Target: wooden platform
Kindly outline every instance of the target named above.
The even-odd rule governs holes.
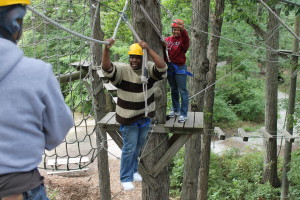
[[[188,119],[183,123],[179,123],[177,117],[173,118],[169,118],[164,124],[157,124],[152,127],[154,133],[159,133],[172,134],[169,140],[169,148],[156,164],[154,164],[152,168],[147,170],[143,164],[139,163],[139,171],[142,176],[144,181],[153,189],[158,189],[158,185],[154,178],[158,176],[161,171],[166,167],[167,167],[169,162],[176,154],[188,140],[193,134],[200,134],[203,127],[203,113],[199,112],[188,112]],[[116,120],[115,116],[115,112],[110,112],[103,118],[98,122],[100,126],[101,131],[107,132],[120,148],[121,150],[123,143],[122,136],[119,131],[120,125]]]
[[[177,117],[173,118],[169,118],[165,123],[166,124],[156,124],[153,128],[153,132],[158,133],[164,133],[169,134],[167,133],[182,134],[194,134],[199,133],[199,130],[203,128],[203,113],[201,112],[188,112],[188,119],[183,123],[179,123],[177,119]],[[107,131],[115,131],[119,130],[120,125],[116,120],[115,116],[115,112],[109,112],[107,115],[98,122],[101,128]]]

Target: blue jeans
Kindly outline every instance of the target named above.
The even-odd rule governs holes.
[[[180,115],[187,117],[189,98],[187,88],[187,75],[185,74],[181,74],[175,73],[175,71],[173,67],[168,64],[168,74],[167,78],[171,89],[171,94],[173,111],[176,112],[180,112]],[[187,65],[182,65],[184,66],[178,66],[179,70],[187,70]],[[179,93],[181,97],[181,104],[180,106],[179,97]]]
[[[132,124],[126,125],[122,125],[120,129],[121,133],[122,133],[123,143],[121,158],[120,177],[121,182],[132,182],[133,180],[133,174],[137,172],[138,166],[138,159],[137,159],[145,143],[151,123],[149,118],[145,118],[145,119],[138,120],[137,122]]]
[[[47,197],[46,190],[44,184],[41,185],[33,189],[23,193],[23,196],[24,200],[50,200]]]

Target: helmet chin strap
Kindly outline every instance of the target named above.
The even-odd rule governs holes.
[[[0,26],[0,38],[3,38],[9,40],[14,43],[18,42],[16,40],[16,38],[15,40],[11,34],[10,35],[8,31],[4,29]],[[18,34],[19,36],[19,33]]]

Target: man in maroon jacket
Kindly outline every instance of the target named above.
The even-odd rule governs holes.
[[[186,57],[185,55],[189,47],[189,37],[187,32],[184,26],[184,22],[179,19],[175,19],[172,24],[172,36],[165,38],[166,45],[165,43],[168,53],[168,57],[167,61],[168,67],[168,74],[167,78],[171,89],[172,105],[172,110],[169,114],[169,117],[175,117],[175,115],[179,115],[178,122],[183,122],[187,119],[187,115],[189,99],[186,80],[187,80],[187,75],[193,75],[187,71],[186,61]],[[181,97],[181,106],[179,100],[179,93]]]

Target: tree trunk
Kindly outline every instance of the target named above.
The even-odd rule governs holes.
[[[105,149],[107,149],[107,134],[100,131],[100,127],[96,124],[95,130],[96,132],[98,152],[98,172],[99,180],[100,200],[111,200],[110,177],[109,170],[108,157],[107,153]],[[91,69],[91,65],[89,71],[92,73],[93,81],[92,79],[93,102],[94,112],[95,124],[102,119],[105,115],[105,109],[106,107],[104,90],[98,88],[103,88],[102,84],[103,84],[99,77],[96,69]],[[94,39],[103,40],[103,33],[100,26],[100,4],[96,3],[95,1],[91,0],[90,3],[97,5],[97,9],[91,6],[91,24],[93,29],[92,36]],[[92,60],[93,66],[100,66],[101,60],[102,50],[102,46],[99,44],[93,43],[91,44],[92,54]],[[105,148],[101,148],[101,145],[104,145]],[[98,89],[100,91],[97,93]]]
[[[218,51],[220,39],[219,37],[214,37],[212,36],[209,43],[208,52],[208,56],[210,64],[209,72],[207,74],[207,85],[208,89],[205,91],[204,102],[204,134],[202,138],[201,153],[201,158],[200,172],[199,179],[200,177],[199,185],[198,200],[206,200],[208,197],[208,192],[209,170],[210,157],[211,143],[211,136],[213,132],[213,109],[215,92],[215,86],[214,84],[216,80],[216,70],[218,55]],[[225,0],[215,0],[216,5],[215,6],[215,12],[212,16],[212,24],[211,31],[212,35],[220,36],[221,34],[223,19],[222,15],[223,15],[225,7]]]
[[[193,0],[192,3],[193,10],[192,23],[193,28],[191,34],[191,41],[190,46],[191,50],[190,63],[191,70],[194,75],[194,79],[190,79],[189,97],[195,95],[190,102],[191,110],[195,112],[203,112],[203,102],[204,92],[203,90],[206,86],[206,74],[208,70],[209,64],[207,57],[207,51],[208,37],[206,33],[199,32],[199,30],[208,31],[209,11],[209,0]],[[197,199],[197,194],[198,180],[200,165],[201,141],[201,134],[203,133],[203,129],[198,134],[194,134],[189,141],[185,144],[185,157],[184,166],[183,181],[181,199],[184,200],[193,200]],[[201,91],[202,91],[200,94],[196,94]]]
[[[148,20],[144,15],[139,6],[135,0],[131,0],[132,13],[133,25],[134,29],[137,33],[141,39],[148,43],[149,46],[161,56],[163,56],[162,44],[159,37],[154,30],[151,24]],[[165,138],[168,137],[167,133],[162,134],[154,133],[150,133],[144,149],[141,156],[143,158],[142,161],[147,170],[150,170],[159,160],[164,154],[168,148],[168,140]],[[142,189],[142,200],[148,200],[169,199],[169,179],[167,166],[155,179],[159,186],[159,190],[154,190],[143,182]],[[166,99],[166,80],[156,82],[155,87],[156,118],[158,123],[163,124],[165,123],[166,115],[166,107],[167,103]],[[162,27],[161,23],[160,8],[156,0],[141,0],[140,2],[147,12],[158,29],[161,31]],[[148,155],[144,157],[143,155]]]
[[[287,115],[287,125],[286,130],[291,134],[293,134],[293,129],[295,105],[296,89],[297,77],[297,73],[295,73],[298,63],[298,57],[293,55],[292,59],[291,78],[290,82],[289,101]],[[286,140],[285,142],[284,155],[284,159],[282,177],[282,183],[281,200],[288,200],[289,188],[289,182],[288,177],[287,175],[290,170],[290,166],[292,147],[292,143]],[[295,27],[294,29],[296,34],[299,36],[300,30],[299,28],[300,24],[300,20],[299,16],[295,16]],[[297,38],[295,38],[293,44],[293,52],[299,52],[299,42]]]
[[[266,131],[275,136],[277,135],[277,109],[278,87],[278,56],[276,53],[267,50],[267,60],[272,62],[267,62],[266,71],[266,98],[265,123]],[[264,142],[265,152],[264,164],[263,183],[268,182],[274,187],[279,187],[280,183],[277,172],[277,139],[275,138],[271,140],[265,140]],[[279,46],[279,23],[277,18],[271,13],[269,13],[269,19],[267,27],[268,31],[266,42],[266,44],[269,48],[277,50]],[[279,10],[273,10],[278,14],[280,13]]]

